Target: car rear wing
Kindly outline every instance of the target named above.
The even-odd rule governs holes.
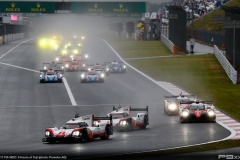
[[[193,94],[179,94],[181,95],[173,96],[175,95],[171,96],[165,96],[164,94],[164,98],[175,98],[183,96],[186,97],[195,97],[195,95]]]
[[[130,107],[130,111],[146,111],[148,114],[148,106],[144,107],[146,108],[134,108]]]
[[[111,63],[113,62],[104,62],[106,64]],[[125,63],[123,62],[116,62],[119,63]]]
[[[188,102],[180,102],[180,104],[186,104],[199,103],[208,104],[213,105],[213,101],[192,101]]]
[[[92,120],[94,121],[103,120],[107,120],[111,122],[109,123],[111,127],[113,125],[112,118],[112,116],[108,117],[95,117],[94,114]],[[93,124],[93,123],[92,122],[92,124]]]
[[[63,74],[64,74],[64,70],[53,70],[58,73],[59,72]],[[40,70],[41,73],[45,73],[49,70]]]

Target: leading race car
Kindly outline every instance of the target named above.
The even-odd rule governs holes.
[[[90,82],[102,82],[103,84],[105,77],[104,72],[103,70],[99,70],[91,69],[89,70],[85,70],[85,72],[82,72],[80,78],[81,83]]]
[[[195,95],[191,94],[181,94],[183,93],[179,94],[179,96],[164,96],[165,100],[164,101],[164,113],[168,115],[178,115],[179,111],[180,102],[191,102],[195,99]],[[170,100],[174,98],[175,98],[175,100]]]
[[[180,102],[181,104],[179,108],[179,119],[181,123],[191,121],[206,121],[215,122],[216,120],[215,108],[213,105],[212,101],[200,101],[198,100],[194,102]]]
[[[52,127],[46,128],[45,133],[45,138],[42,139],[42,142],[45,142],[54,143],[58,141],[71,141],[82,142],[86,142],[94,138],[109,139],[110,135],[113,135],[112,121],[112,117],[94,117],[94,115],[79,116],[77,113],[74,118],[66,122],[64,126],[58,129],[57,127]]]
[[[142,128],[140,129],[145,129],[149,123],[148,110],[148,106],[145,108],[132,108],[131,106],[127,106],[125,107],[119,107],[117,108],[113,107],[113,111],[112,112],[107,114],[108,117],[112,116],[113,121],[113,125],[114,129],[121,131],[130,131],[137,128],[137,129]],[[146,113],[137,113],[136,117],[131,117],[130,115],[130,111],[146,111]]]
[[[112,61],[114,62],[104,62],[109,69],[109,73],[126,73],[126,65],[122,62]]]
[[[63,76],[62,73],[63,75],[63,70],[56,70],[50,69],[48,70],[40,70],[41,74],[40,72],[40,76],[39,79],[40,83],[49,82],[57,82],[62,83]]]
[[[71,60],[73,61],[65,61],[65,68],[64,66],[65,71],[78,71],[85,70],[85,64],[83,62],[75,60]]]
[[[109,74],[109,69],[105,64],[101,64],[97,63],[95,65],[91,64],[86,65],[86,68],[87,66],[88,70],[92,70],[91,69],[102,71],[107,77]]]

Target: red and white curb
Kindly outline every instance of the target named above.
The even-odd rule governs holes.
[[[236,133],[233,133],[231,137],[227,138],[232,140],[236,140],[240,139],[240,123],[223,113],[218,110],[216,110],[216,122],[220,124],[221,125],[226,128],[234,131]],[[160,86],[168,91],[172,91],[170,92],[174,95],[179,95],[181,93],[185,94],[189,94],[176,86],[168,82],[162,82],[158,81],[157,84],[158,82]]]

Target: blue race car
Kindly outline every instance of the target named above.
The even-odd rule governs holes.
[[[114,62],[104,62],[109,70],[109,73],[126,73],[126,65],[122,62],[112,61]]]
[[[39,77],[40,83],[49,82],[57,82],[62,83],[63,74],[62,76],[63,71],[61,70],[56,70],[51,69],[47,70],[40,70],[41,74],[40,72],[40,79]]]
[[[105,76],[105,75],[103,70],[99,70],[91,69],[90,70],[86,70],[86,72],[82,72],[81,75],[81,83],[88,82],[102,82],[103,84]]]

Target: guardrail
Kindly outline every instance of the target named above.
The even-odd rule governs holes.
[[[233,83],[233,84],[237,84],[237,72],[232,66],[225,56],[223,54],[218,48],[215,44],[214,46],[214,53],[216,57],[226,72],[228,76]]]
[[[14,34],[11,34],[5,35],[3,39],[4,43],[10,42],[11,41],[18,40],[24,38],[24,33],[18,33]]]
[[[167,38],[163,35],[161,33],[161,41],[170,49],[173,54],[174,52],[174,47],[175,45]]]

